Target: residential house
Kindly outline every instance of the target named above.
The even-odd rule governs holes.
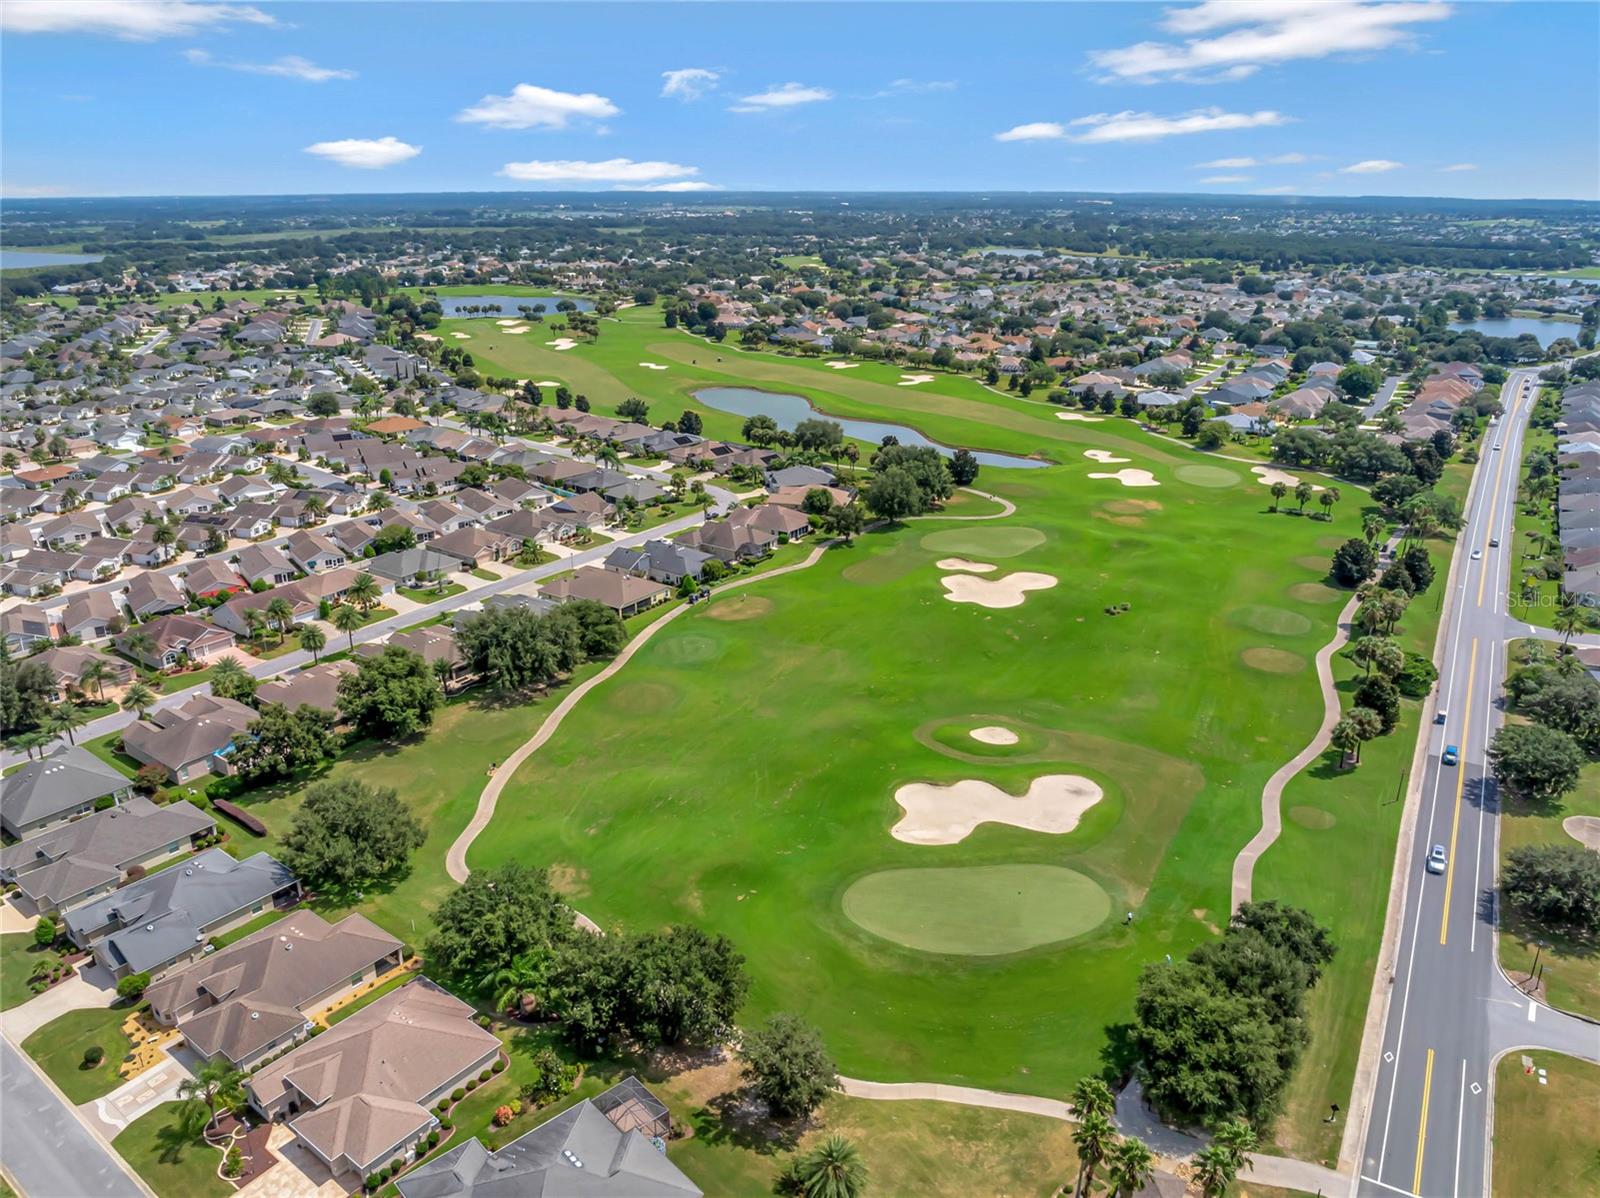
[[[322,534],[304,531],[291,535],[286,544],[287,557],[301,572],[311,574],[345,565],[349,559],[343,550]]]
[[[172,969],[146,990],[145,997],[157,1022],[180,1030],[187,1046],[206,1060],[220,1057],[237,1069],[247,1069],[310,1033],[313,1017],[361,986],[390,974],[402,964],[403,944],[360,914],[351,914],[331,925],[311,910],[297,910],[266,928],[183,967]]]
[[[115,977],[141,973],[155,974],[179,962],[203,956],[209,936],[243,924],[274,907],[291,906],[300,899],[300,883],[291,870],[264,851],[239,861],[221,847],[208,849],[175,866],[154,873],[68,909],[63,916],[67,933],[75,945],[90,952]]]
[[[187,603],[184,593],[171,576],[161,572],[145,571],[129,579],[123,591],[123,602],[135,618],[142,620],[170,612],[183,610]]]
[[[136,721],[123,729],[123,751],[139,763],[161,765],[172,782],[185,783],[213,772],[230,773],[225,759],[232,753],[234,738],[246,731],[258,716],[255,710],[233,700],[210,695],[196,695],[181,706],[155,709],[147,719]]]
[[[625,618],[666,600],[672,595],[669,587],[652,579],[595,567],[585,567],[569,577],[555,580],[541,587],[541,594],[560,603],[576,599],[589,599],[603,604]]]
[[[54,684],[52,700],[58,702],[67,698],[72,689],[80,687],[92,697],[99,697],[106,686],[122,686],[132,681],[134,670],[132,663],[88,646],[60,646],[50,648],[36,654],[29,660],[49,671]],[[105,675],[96,683],[81,682],[87,671],[99,669]]]
[[[293,581],[300,573],[293,562],[278,547],[253,545],[240,550],[233,560],[237,572],[253,585],[264,582],[270,587],[277,586]]]
[[[104,589],[85,592],[74,597],[65,605],[61,619],[61,626],[64,633],[88,642],[103,640],[125,624],[126,617],[116,592]]]
[[[40,760],[31,761],[6,777],[0,793],[0,830],[13,839],[28,838],[65,821],[126,801],[132,793],[129,779],[80,746],[70,746]]]
[[[128,630],[116,638],[115,643],[119,651],[153,669],[170,669],[185,661],[202,663],[224,655],[236,645],[233,632],[187,614],[176,613],[163,616]]]
[[[602,562],[604,569],[653,579],[676,589],[686,577],[697,581],[707,561],[711,560],[710,555],[688,546],[661,539],[654,539],[639,547],[617,546]]]
[[[337,695],[339,682],[344,676],[357,672],[357,666],[349,659],[319,663],[301,670],[291,676],[274,678],[264,682],[257,688],[256,699],[261,707],[271,704],[281,704],[292,712],[306,705],[337,716],[338,712]]]
[[[493,1064],[502,1052],[499,1039],[472,1021],[473,1008],[422,978],[381,998],[254,1073],[245,1084],[250,1105],[265,1118],[286,1121],[298,1138],[338,1177],[353,1182],[396,1157],[408,1157],[438,1121],[431,1108],[437,1100]]]

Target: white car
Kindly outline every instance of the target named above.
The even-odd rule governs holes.
[[[1493,445],[1494,450],[1498,451],[1502,449],[1502,444],[1498,442]]]
[[[1483,555],[1483,551],[1480,549],[1474,549],[1471,554],[1471,560],[1480,560]]]
[[[1436,844],[1432,847],[1426,862],[1427,872],[1434,874],[1441,874],[1445,872],[1448,860],[1445,848],[1442,844]]]

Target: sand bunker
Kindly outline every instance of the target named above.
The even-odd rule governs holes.
[[[1563,828],[1566,833],[1589,849],[1600,851],[1600,817],[1579,815],[1568,817],[1563,821]]]
[[[436,342],[441,341],[439,337],[431,334],[423,333],[414,333],[414,339],[431,342]]]
[[[575,340],[567,337],[561,337],[545,343],[557,351],[565,351],[575,347],[579,343]]]
[[[1110,479],[1115,480],[1127,487],[1153,487],[1161,485],[1149,470],[1128,468],[1112,473],[1091,473],[1087,476],[1092,479]]]
[[[1001,726],[982,726],[971,730],[969,735],[973,739],[985,744],[1000,746],[1015,745],[1020,741],[1017,733]]]
[[[528,331],[529,326],[522,324],[515,324],[505,327],[504,331],[509,334],[522,334]]]
[[[896,385],[903,386],[912,386],[932,381],[934,377],[932,374],[914,373],[906,373],[901,375],[901,381]]]
[[[1258,482],[1269,486],[1275,483],[1280,482],[1291,488],[1296,487],[1302,481],[1298,477],[1276,468],[1261,466],[1253,466],[1250,471],[1258,476]],[[1313,484],[1313,491],[1322,491],[1324,487]]]
[[[837,370],[854,369],[860,364],[840,361],[830,361],[824,364],[831,368]]]
[[[1054,588],[1059,580],[1053,575],[1028,572],[1017,572],[998,579],[979,578],[969,574],[953,574],[944,576],[941,580],[947,592],[945,599],[955,603],[970,603],[993,609],[1009,608],[1021,605],[1029,591]]]
[[[500,319],[495,322],[499,327],[508,328],[516,326],[522,322],[517,319],[511,318],[507,319]]]
[[[540,388],[547,387],[558,387],[562,385],[559,381],[553,380],[540,380],[534,384]]]
[[[665,365],[649,362],[642,361],[637,364],[644,368],[655,371],[664,371],[669,368]]]
[[[1063,834],[1076,829],[1082,815],[1104,797],[1101,788],[1090,780],[1078,775],[1054,774],[1035,778],[1023,796],[1014,796],[989,783],[970,779],[943,786],[919,782],[898,788],[894,797],[906,814],[891,828],[891,835],[902,842],[925,845],[959,844],[982,823],[995,822],[1049,834]]]
[[[1056,416],[1058,420],[1092,423],[1102,422],[1106,417],[1085,414],[1078,412],[1057,412]]]
[[[456,339],[471,339],[471,335],[466,333],[457,331],[451,333],[451,336]]]
[[[1105,464],[1122,464],[1131,461],[1131,459],[1118,456],[1106,450],[1091,449],[1084,451],[1084,456],[1098,463]]]
[[[936,564],[938,568],[946,570],[961,570],[976,573],[989,573],[996,570],[997,566],[992,563],[979,562],[957,557],[940,559]]]

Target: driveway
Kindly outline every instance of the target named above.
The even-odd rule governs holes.
[[[115,985],[108,972],[97,963],[91,963],[78,971],[74,976],[20,1005],[0,1013],[0,1032],[19,1045],[32,1033],[58,1017],[70,1011],[109,1007],[115,998]]]
[[[159,1105],[177,1099],[180,1085],[192,1075],[192,1067],[199,1062],[187,1049],[179,1049],[176,1054],[168,1056],[163,1063],[136,1076],[109,1094],[78,1106],[79,1114],[98,1129],[107,1139],[112,1139],[136,1119]]]

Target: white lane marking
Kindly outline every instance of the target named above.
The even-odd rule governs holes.
[[[1462,1132],[1464,1124],[1465,1077],[1466,1062],[1463,1057],[1461,1069],[1458,1108],[1458,1132],[1457,1136],[1452,1196],[1458,1196],[1460,1192],[1460,1178],[1462,1142]]]
[[[1536,1021],[1537,1011],[1537,1004],[1531,997],[1528,1002],[1527,1015],[1527,1020],[1531,1023]]]
[[[1479,782],[1480,790],[1478,806],[1478,842],[1474,865],[1474,907],[1482,899],[1481,874],[1483,861],[1484,829],[1489,817],[1487,809],[1489,790],[1491,783],[1486,767],[1480,774]],[[1484,738],[1486,754],[1494,711],[1493,698],[1499,687],[1495,680],[1494,672],[1500,660],[1498,646],[1495,642],[1490,641],[1488,655],[1489,684],[1486,688],[1484,699],[1484,717],[1481,734]],[[1476,933],[1479,920],[1474,911],[1469,942],[1469,952],[1475,953]]]
[[[1361,1174],[1359,1179],[1396,1194],[1405,1195],[1411,1198],[1419,1198],[1413,1191],[1391,1185],[1367,1174]]]

